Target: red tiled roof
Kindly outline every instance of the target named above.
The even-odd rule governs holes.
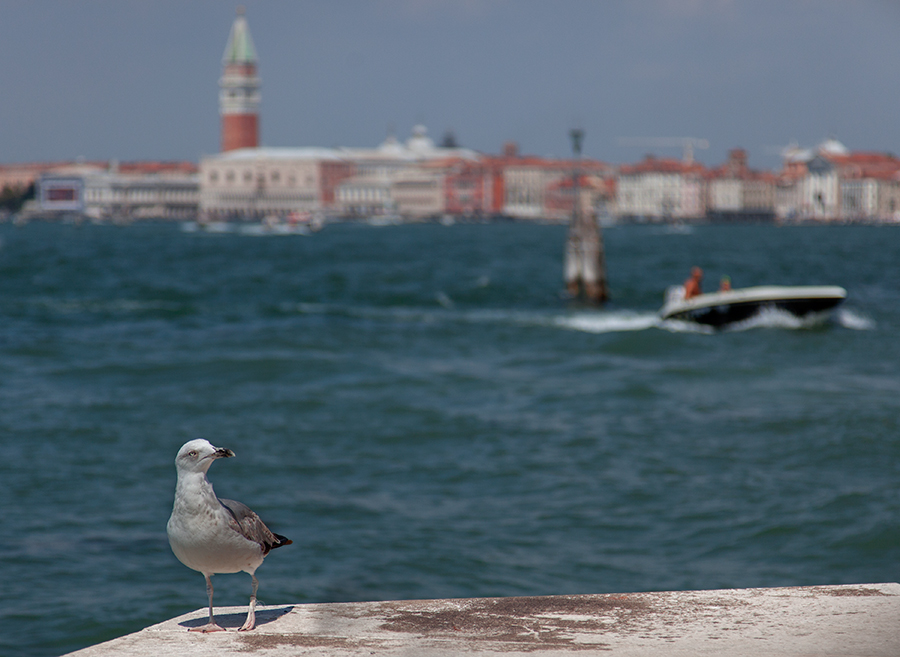
[[[146,174],[157,173],[195,173],[199,170],[197,166],[194,162],[180,161],[137,161],[135,162],[123,162],[118,165],[119,171],[123,173],[142,173]]]
[[[601,189],[607,189],[606,180],[594,175],[586,174],[582,174],[579,178],[579,185],[584,188]],[[558,180],[548,187],[552,190],[558,190],[571,189],[573,186],[573,177],[567,176]]]
[[[536,156],[523,155],[514,157],[498,156],[486,156],[483,161],[486,165],[496,167],[536,167],[551,170],[558,170],[571,171],[576,165],[576,160],[568,159],[547,158]],[[577,164],[582,170],[597,171],[605,171],[613,169],[608,164],[592,159],[577,160]]]
[[[842,155],[823,154],[822,156],[839,168],[841,177],[857,179],[868,178],[874,178],[886,180],[895,179],[900,175],[900,159],[890,153],[858,151]]]
[[[744,169],[735,173],[727,163],[716,168],[707,170],[704,176],[709,180],[714,180],[726,178],[734,178],[742,180],[751,180],[771,182],[776,182],[777,176],[769,171],[760,171],[749,169]]]
[[[651,155],[646,157],[644,160],[634,165],[624,165],[619,168],[620,175],[636,175],[644,173],[657,173],[704,174],[706,169],[703,165],[696,162],[688,163],[676,159],[668,158],[657,158]]]

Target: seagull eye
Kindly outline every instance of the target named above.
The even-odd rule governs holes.
[[[197,456],[197,452],[193,450],[191,451],[190,451],[188,455],[192,458],[196,458]]]

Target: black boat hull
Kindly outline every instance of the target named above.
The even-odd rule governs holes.
[[[687,321],[710,326],[717,328],[745,321],[769,309],[774,309],[789,313],[799,318],[830,311],[842,302],[846,297],[846,291],[838,287],[782,287],[770,286],[701,295],[690,300],[676,300],[667,304],[660,312],[662,319]]]

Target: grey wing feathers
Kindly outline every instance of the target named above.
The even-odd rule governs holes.
[[[257,543],[262,547],[264,556],[272,549],[291,544],[292,541],[283,536],[275,534],[266,526],[256,513],[242,503],[233,500],[219,499],[224,508],[228,510],[234,522],[235,529],[248,539]]]

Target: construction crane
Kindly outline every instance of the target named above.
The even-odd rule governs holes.
[[[674,148],[682,147],[683,157],[683,161],[687,164],[693,163],[694,159],[694,149],[705,149],[709,148],[709,143],[708,139],[687,137],[666,137],[662,138],[646,137],[638,137],[636,138],[620,138],[618,142],[620,146],[631,147]]]

